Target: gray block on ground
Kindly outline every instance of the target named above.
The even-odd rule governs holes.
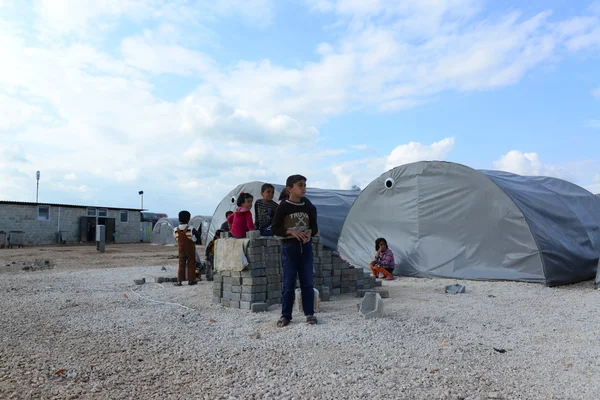
[[[281,291],[282,287],[282,283],[280,282],[274,282],[276,283],[271,283],[267,285],[267,290],[268,292],[273,291]]]
[[[212,299],[212,303],[215,304],[221,304],[221,297],[217,296],[213,296]]]
[[[226,298],[221,298],[221,304],[226,307],[229,307],[229,304],[230,300]]]
[[[240,285],[233,285],[231,288],[231,292],[234,293],[241,293],[242,291],[242,286]]]
[[[245,270],[241,271],[241,277],[246,278],[257,277],[266,276],[266,269],[264,268],[252,268]]]
[[[268,311],[268,304],[265,302],[260,302],[258,303],[252,303],[251,306],[251,311],[254,312],[264,312]]]
[[[270,305],[274,305],[281,304],[281,298],[271,298],[267,300],[267,303]]]
[[[140,278],[142,279],[134,279],[134,283],[137,285],[141,285],[145,284],[146,281],[145,278]]]
[[[240,301],[236,300],[230,300],[229,305],[230,308],[240,308]]]
[[[358,289],[356,292],[356,297],[364,297],[366,293],[372,292],[377,293],[383,298],[389,298],[389,292],[386,290],[365,289]]]
[[[223,283],[226,284],[237,285],[241,285],[242,283],[242,278],[240,277],[226,277],[223,279]]]
[[[267,277],[267,284],[280,283],[282,282],[282,277],[279,275],[270,275],[268,276]]]
[[[239,308],[245,310],[250,310],[251,306],[251,302],[242,300],[242,301],[239,302],[240,305]]]
[[[454,285],[449,285],[445,287],[445,292],[448,293],[452,294],[465,293],[466,291],[466,289],[464,285],[456,284],[452,284]]]
[[[231,271],[227,270],[222,270],[224,271],[219,271],[219,274],[224,277],[230,277],[231,275]]]
[[[303,314],[303,310],[301,298],[301,289],[296,289],[295,294],[294,309],[298,312]],[[320,308],[320,296],[319,291],[315,288],[313,288],[314,302],[314,312],[319,312]]]
[[[256,285],[254,286],[242,286],[242,293],[259,293],[266,292],[267,290],[267,285]]]
[[[267,298],[281,298],[282,294],[281,290],[273,290],[275,291],[271,291],[267,292]]]
[[[378,318],[383,316],[383,300],[379,294],[372,292],[367,292],[360,304],[359,314],[366,319]]]
[[[333,295],[340,295],[341,293],[341,289],[339,288],[332,288],[334,289],[330,289],[330,294]]]
[[[215,275],[213,275],[213,282],[216,283],[222,283],[223,281],[223,276],[219,274]]]

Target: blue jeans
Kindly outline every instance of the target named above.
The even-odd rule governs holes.
[[[283,270],[282,311],[282,316],[288,319],[292,320],[292,313],[295,297],[295,290],[296,276],[298,276],[300,282],[303,312],[306,316],[313,315],[314,311],[313,269],[313,261],[312,242],[304,243],[299,242],[295,243],[286,243],[282,244],[281,255],[281,259]]]

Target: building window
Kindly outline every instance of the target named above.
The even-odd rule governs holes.
[[[120,211],[120,222],[125,223],[129,222],[128,221],[128,211]]]
[[[49,206],[38,206],[38,220],[49,220],[50,208]]]
[[[99,209],[98,212],[98,216],[101,217],[107,217],[107,209]]]
[[[97,212],[96,208],[88,208],[87,211],[87,216],[93,217],[96,216],[96,210]]]

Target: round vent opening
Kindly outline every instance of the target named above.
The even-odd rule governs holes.
[[[236,204],[236,197],[234,196],[231,197],[231,202],[232,204]]]
[[[392,178],[387,178],[384,184],[386,189],[390,189],[394,187],[395,183],[394,179]]]

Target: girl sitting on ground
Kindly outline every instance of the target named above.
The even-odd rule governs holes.
[[[251,211],[253,202],[253,197],[251,194],[242,192],[237,199],[237,210],[226,219],[230,227],[230,233],[233,238],[245,238],[248,231],[254,230],[254,224]]]
[[[376,253],[375,258],[370,264],[370,268],[375,278],[379,278],[379,273],[383,274],[385,280],[394,280],[393,271],[395,267],[394,256],[392,250],[388,248],[386,239],[382,238],[377,238],[375,242]]]

